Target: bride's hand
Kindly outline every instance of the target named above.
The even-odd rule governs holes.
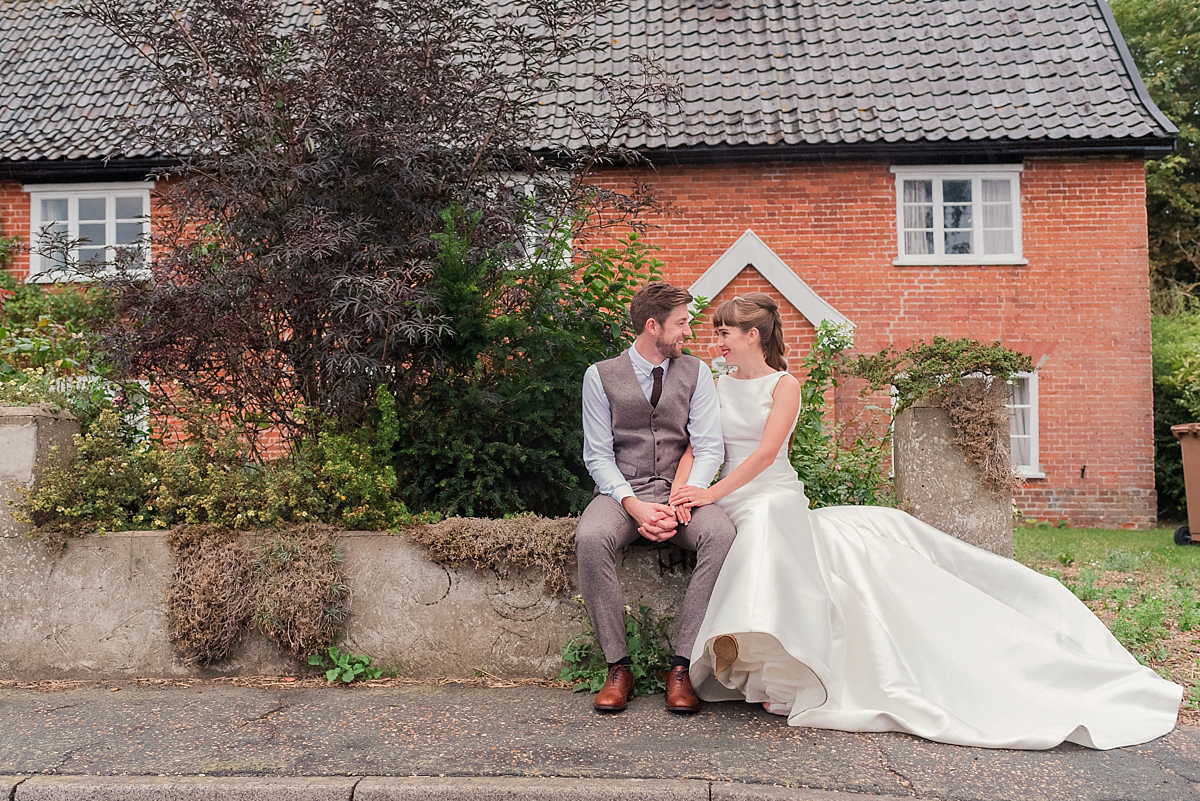
[[[673,491],[669,503],[677,508],[683,507],[688,509],[690,518],[690,508],[707,505],[715,502],[715,498],[711,490],[688,486],[683,486]]]

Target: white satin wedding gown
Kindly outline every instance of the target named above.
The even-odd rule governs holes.
[[[952,537],[899,510],[879,507],[834,507],[810,511],[804,489],[787,458],[786,447],[763,473],[719,502],[737,526],[737,537],[720,573],[692,657],[691,677],[701,699],[767,702],[792,725],[852,731],[899,731],[946,743],[995,748],[1044,749],[1069,741],[1101,750],[1144,742],[1173,730],[1183,690],[1138,663],[1080,601],[1054,579]],[[758,447],[780,373],[755,379],[720,378],[718,382],[728,473]],[[737,637],[739,658],[714,676],[713,640],[723,634]]]

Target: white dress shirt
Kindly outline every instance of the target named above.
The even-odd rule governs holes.
[[[610,405],[596,366],[592,364],[584,374],[582,402],[584,439],[583,458],[586,466],[601,493],[620,501],[634,495],[632,488],[616,464]],[[695,390],[691,399],[687,431],[694,455],[694,462],[686,484],[700,488],[708,488],[724,459],[723,441],[718,397],[709,367],[701,360]],[[653,386],[652,368],[662,366],[664,378],[671,365],[670,359],[652,365],[632,346],[629,353],[639,385],[649,401]]]

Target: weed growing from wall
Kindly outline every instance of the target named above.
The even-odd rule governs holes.
[[[329,526],[311,525],[265,532],[252,548],[243,544],[243,536],[219,525],[178,526],[166,538],[176,561],[166,598],[169,635],[188,663],[207,665],[227,658],[235,642],[252,624],[294,657],[302,659],[332,646],[337,627],[344,619],[349,596],[340,549]]]
[[[672,648],[667,636],[667,629],[673,619],[669,616],[659,616],[642,604],[635,613],[629,606],[625,607],[626,642],[632,664],[631,671],[634,677],[635,696],[649,696],[665,690],[664,677],[670,665]],[[571,639],[563,650],[563,659],[567,664],[559,676],[559,680],[572,683],[576,692],[598,692],[607,677],[608,667],[592,627],[585,620],[583,633]]]
[[[454,565],[470,565],[476,569],[493,568],[502,570],[536,568],[544,575],[544,592],[550,596],[570,586],[570,566],[574,561],[574,536],[578,518],[545,518],[534,515],[519,515],[502,519],[470,518],[454,517],[438,523],[405,529],[404,534],[411,542],[424,548],[433,561]]]

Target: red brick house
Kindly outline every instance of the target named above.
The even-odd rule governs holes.
[[[1028,517],[1090,525],[1145,527],[1155,522],[1148,277],[1142,159],[1172,149],[1175,129],[1149,99],[1104,0],[889,2],[885,0],[771,0],[755,4],[710,0],[697,4],[634,0],[606,29],[613,49],[579,65],[580,75],[623,72],[633,54],[649,54],[679,80],[684,98],[661,131],[631,131],[623,142],[647,155],[654,168],[612,169],[602,179],[622,186],[640,179],[673,204],[649,235],[667,266],[667,278],[717,301],[759,288],[782,299],[797,362],[822,318],[851,322],[861,351],[940,335],[1001,341],[1032,356],[1041,371],[1019,380],[1014,397],[1013,448],[1029,480],[1016,502]],[[138,233],[135,208],[148,209],[154,190],[142,180],[154,157],[128,147],[110,122],[137,93],[110,76],[128,55],[93,35],[77,50],[62,49],[77,23],[62,17],[63,3],[13,2],[0,42],[0,235],[30,237],[48,223],[116,247]],[[583,145],[564,117],[547,108],[546,133],[561,146]],[[35,278],[42,267],[25,259],[12,265],[18,274]],[[694,351],[707,355],[706,331]]]

